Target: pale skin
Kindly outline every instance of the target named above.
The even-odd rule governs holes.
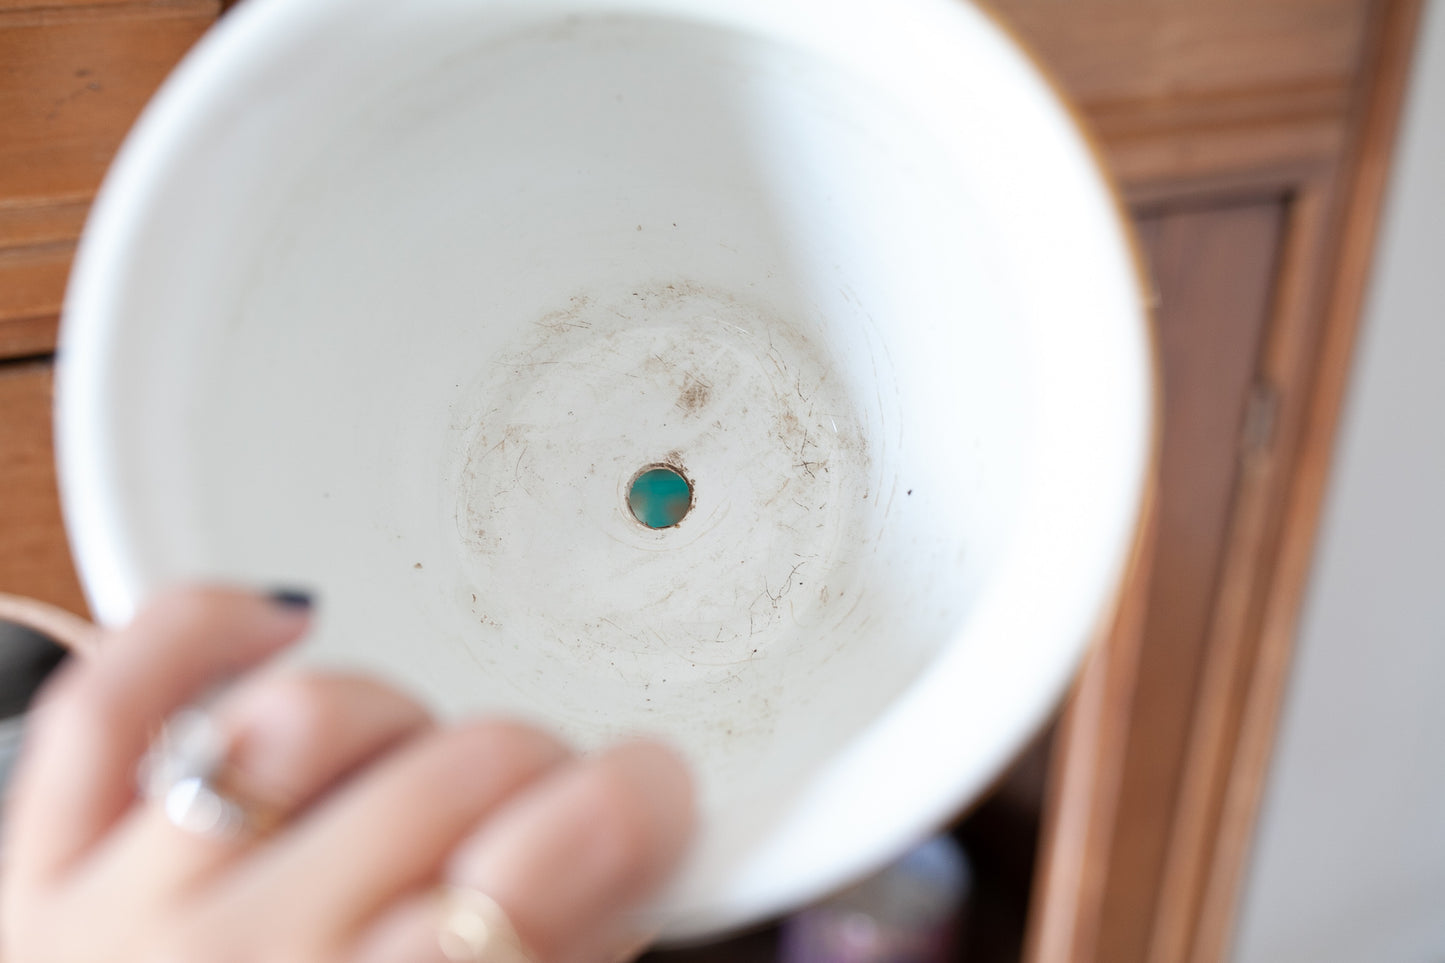
[[[481,890],[503,907],[538,963],[605,963],[638,940],[627,913],[665,881],[684,853],[693,823],[692,788],[684,767],[672,751],[652,742],[632,742],[583,756],[536,728],[496,720],[439,725],[418,702],[381,682],[352,675],[268,668],[266,662],[305,634],[310,612],[259,595],[216,587],[168,591],[148,604],[129,627],[106,638],[92,658],[74,659],[38,700],[7,808],[0,892],[0,961],[22,963],[446,963],[438,939],[437,887],[447,882]],[[135,769],[164,719],[222,682],[231,683],[214,706],[215,720],[234,741],[229,779],[246,797],[278,810],[284,821],[266,835],[224,839],[190,834],[171,824],[157,806],[137,798]]]

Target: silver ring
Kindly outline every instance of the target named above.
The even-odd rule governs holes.
[[[177,713],[167,721],[141,763],[138,776],[143,796],[159,806],[169,821],[182,830],[197,835],[222,839],[234,839],[259,830],[261,821],[257,817],[257,808],[222,790],[222,779],[231,745],[209,714],[200,709],[190,708]]]

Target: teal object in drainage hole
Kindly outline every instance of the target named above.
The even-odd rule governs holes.
[[[674,526],[686,515],[692,505],[692,492],[688,481],[677,471],[663,466],[643,471],[632,483],[628,496],[628,504],[633,515],[643,524],[650,528],[661,529]]]

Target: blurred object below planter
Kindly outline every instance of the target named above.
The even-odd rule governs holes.
[[[24,733],[26,713],[34,697],[45,680],[66,657],[66,646],[74,640],[57,640],[37,622],[46,623],[46,619],[22,618],[18,615],[51,614],[49,607],[24,599],[0,595],[0,800],[5,796],[13,763],[19,752]],[[75,619],[76,625],[87,626],[81,620]]]
[[[919,845],[893,865],[830,898],[789,918],[784,925],[780,959],[785,963],[943,963],[954,958],[965,923],[973,879],[967,856],[950,836],[936,836]]]

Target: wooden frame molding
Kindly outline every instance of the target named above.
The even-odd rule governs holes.
[[[1418,0],[1381,0],[1366,6],[1356,84],[1337,118],[1328,116],[1341,91],[1322,85],[1312,99],[1298,93],[1282,100],[1307,114],[1279,129],[1330,131],[1331,135],[1268,140],[1275,161],[1243,172],[1208,163],[1159,179],[1146,151],[1116,106],[1103,109],[1102,129],[1135,202],[1144,210],[1238,198],[1277,199],[1285,213],[1280,262],[1250,398],[1241,427],[1239,459],[1218,581],[1193,693],[1172,693],[1169,711],[1188,720],[1180,777],[1167,793],[1139,778],[1149,761],[1126,757],[1125,735],[1156,721],[1140,715],[1161,701],[1140,696],[1154,680],[1139,669],[1150,639],[1140,637],[1142,622],[1126,602],[1111,640],[1093,655],[1066,712],[1056,750],[1025,958],[1033,963],[1217,963],[1227,958],[1283,692],[1374,242],[1421,4]],[[1167,822],[1163,857],[1155,865],[1121,857],[1124,834],[1139,831],[1120,814],[1164,807]],[[1236,132],[1201,129],[1198,136],[1224,146],[1201,156],[1222,158],[1245,125]],[[1149,913],[1124,912],[1131,893]],[[1171,116],[1186,118],[1208,112],[1197,106]],[[1147,578],[1140,578],[1129,592],[1147,593]]]
[[[1374,52],[1366,69],[1367,85],[1355,111],[1353,149],[1346,166],[1347,185],[1335,213],[1324,275],[1316,286],[1315,310],[1324,320],[1309,371],[1313,373],[1290,457],[1294,470],[1278,516],[1281,520],[1275,551],[1264,568],[1273,578],[1261,578],[1248,618],[1253,649],[1240,652],[1230,684],[1208,692],[1207,708],[1221,710],[1226,739],[1209,786],[1214,833],[1205,839],[1197,870],[1198,890],[1185,892],[1180,925],[1193,921],[1192,938],[1172,952],[1166,943],[1152,959],[1206,963],[1224,959],[1232,944],[1233,929],[1286,682],[1355,343],[1372,264],[1380,216],[1413,58],[1422,0],[1392,0],[1379,6],[1366,49]],[[1316,216],[1307,202],[1300,216]]]
[[[1124,762],[1130,714],[1158,522],[1156,487],[1151,484],[1134,550],[1117,608],[1088,656],[1065,709],[1054,743],[1046,796],[1050,802],[1041,830],[1040,855],[1023,958],[1030,961],[1091,960],[1101,917]]]

